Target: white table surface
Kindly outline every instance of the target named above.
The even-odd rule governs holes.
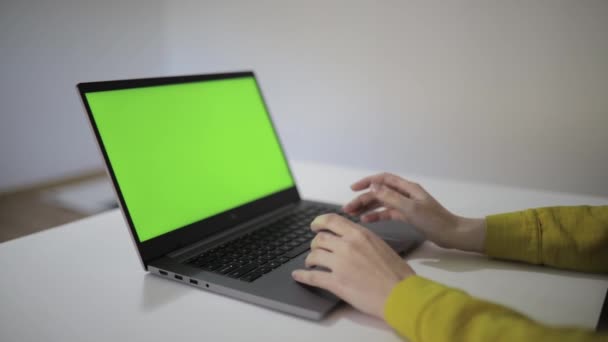
[[[357,312],[344,304],[321,322],[313,322],[279,313],[147,274],[141,268],[124,221],[118,209],[102,214],[19,239],[0,244],[0,341],[175,341],[184,339],[190,341],[220,341],[233,340],[258,341],[400,341],[399,337],[383,322]],[[476,296],[504,304],[544,323],[574,325],[593,328],[597,321],[608,284],[608,276],[579,273],[493,260],[477,255],[442,249],[427,242],[406,258],[420,275],[463,289]],[[581,195],[531,190],[484,184],[445,180],[407,175],[420,183],[449,209],[463,215],[480,216],[493,213],[542,206],[587,204],[596,205],[608,203],[608,199]],[[305,198],[344,203],[352,197],[348,184],[375,171],[341,167],[309,162],[293,162],[293,166],[301,193]]]

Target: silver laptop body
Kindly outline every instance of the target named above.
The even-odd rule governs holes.
[[[157,90],[166,85],[202,84],[227,80],[249,79],[254,81],[269,121],[270,117],[253,72],[231,73],[80,83],[77,87],[116,192],[118,201],[144,269],[160,277],[184,283],[200,289],[235,298],[275,310],[313,320],[320,320],[341,301],[329,292],[299,284],[291,278],[292,270],[303,268],[312,234],[308,228],[311,219],[321,213],[340,212],[338,205],[304,200],[300,198],[295,181],[291,187],[254,200],[183,226],[170,227],[168,232],[145,240],[141,238],[141,227],[136,227],[134,198],[140,195],[133,189],[126,197],[127,187],[116,168],[118,164],[112,152],[114,135],[104,134],[99,112],[105,107],[97,105],[95,93],[107,96],[126,90],[135,90],[153,87]],[[419,244],[424,239],[415,229],[402,223],[391,221],[364,225],[380,235],[399,253],[405,253]],[[121,101],[128,101],[129,97],[122,94]],[[134,125],[133,130],[144,129],[138,125]],[[203,194],[201,198],[213,202]],[[276,129],[271,125],[277,140]],[[163,163],[162,154],[158,163]],[[126,120],[123,126],[132,121]],[[110,112],[102,115],[114,115]],[[150,152],[139,150],[144,154]]]

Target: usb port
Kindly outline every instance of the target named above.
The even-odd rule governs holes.
[[[198,281],[194,279],[190,279],[189,282],[192,284],[198,285]]]
[[[169,274],[165,271],[161,270],[159,270],[159,273],[162,275],[166,276]]]
[[[176,279],[181,280],[184,278],[180,275],[175,274],[174,277]]]

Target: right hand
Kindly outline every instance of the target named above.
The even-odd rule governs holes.
[[[311,224],[311,230],[317,233],[311,244],[311,251],[306,258],[305,267],[320,266],[330,271],[314,269],[296,270],[291,274],[296,281],[328,290],[361,311],[383,319],[385,303],[395,285],[415,273],[411,267],[378,236],[366,228],[352,222],[336,214],[328,214],[317,217]]]
[[[467,218],[455,215],[445,208],[418,184],[389,173],[383,173],[366,177],[351,185],[352,191],[359,191],[368,190],[345,205],[343,209],[348,214],[361,217],[362,222],[372,222],[384,220],[399,220],[412,225],[421,231],[427,238],[441,247],[458,249],[477,252],[483,252],[483,246],[485,238],[485,219]]]

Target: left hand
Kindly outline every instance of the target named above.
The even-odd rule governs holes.
[[[420,185],[393,174],[387,173],[383,173],[363,178],[350,186],[353,191],[370,190],[358,196],[342,208],[350,215],[361,215],[361,220],[366,223],[384,220],[399,220],[410,224],[424,234],[427,239],[444,248],[454,248],[467,251],[484,252],[486,229],[485,219],[464,217],[453,214],[444,207]]]
[[[384,320],[384,305],[391,291],[396,284],[410,276],[415,274],[411,267],[398,255],[378,236],[364,227],[356,224],[336,214],[328,214],[317,217],[311,224],[311,229],[318,233],[311,243],[311,251],[305,261],[306,267],[319,266],[329,269],[329,271],[315,270],[296,270],[291,274],[296,281],[330,291],[359,310]]]

